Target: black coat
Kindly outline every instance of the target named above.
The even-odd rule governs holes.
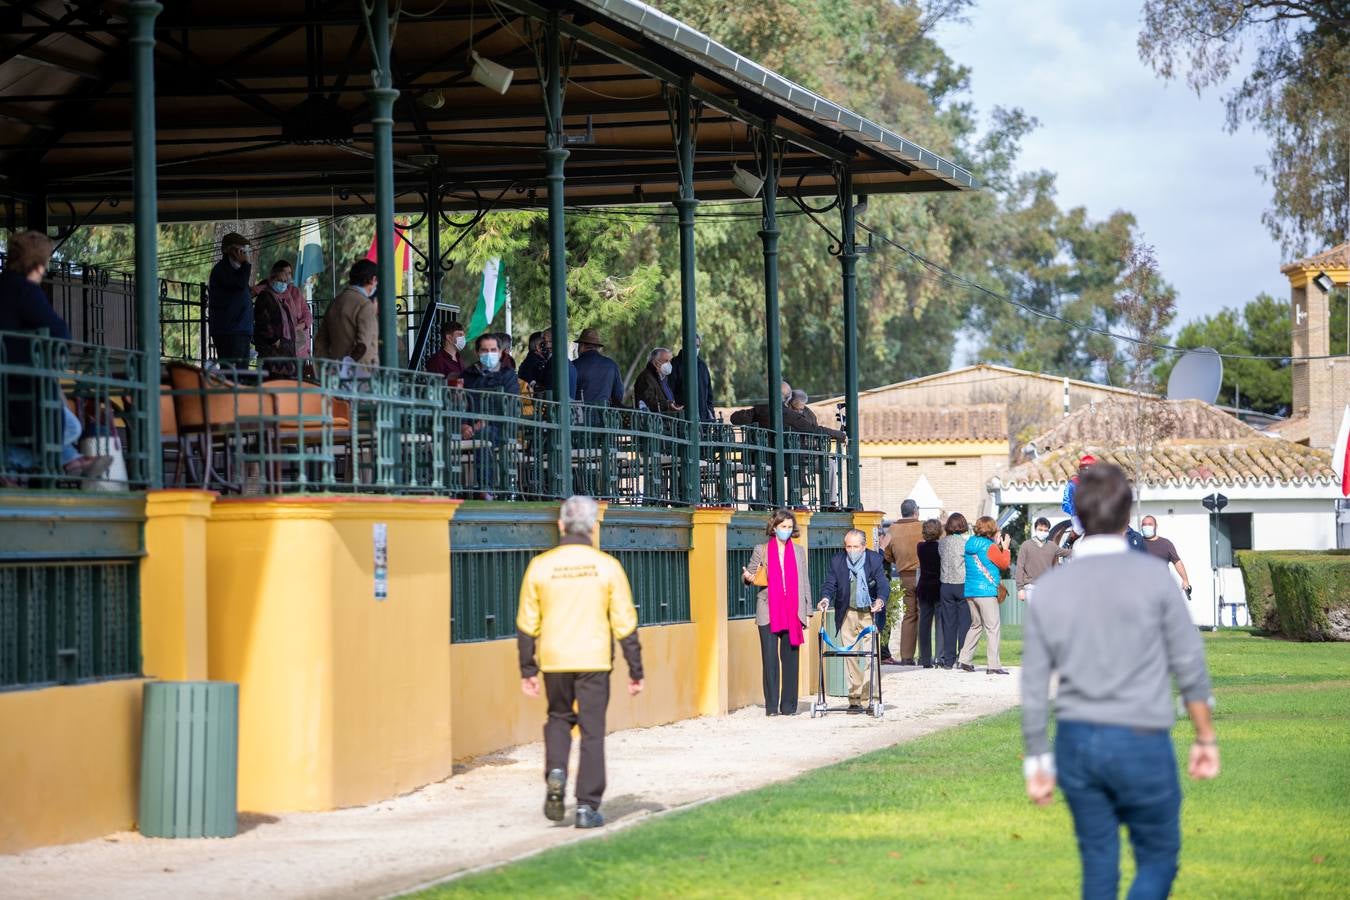
[[[710,422],[714,421],[714,414],[712,402],[712,389],[710,371],[701,355],[697,360],[698,400],[699,417],[701,421]],[[687,407],[690,402],[689,393],[684,386],[685,357],[682,349],[672,360],[673,371],[669,381],[673,391],[678,400]]]
[[[638,375],[634,384],[634,405],[642,401],[651,412],[666,413],[678,412],[671,409],[675,401],[671,400],[664,391],[659,374],[649,362]],[[666,386],[671,386],[668,378]]]
[[[846,551],[840,550],[831,558],[820,594],[821,598],[828,599],[834,609],[836,628],[841,628],[850,605],[849,588],[850,576]],[[890,586],[881,554],[873,550],[867,549],[864,558],[864,571],[867,581],[869,598],[883,600],[883,609],[876,619],[879,631],[890,594]]]
[[[69,340],[71,336],[68,326],[52,307],[43,288],[15,271],[0,272],[0,332],[34,333],[45,328],[52,339]],[[13,374],[6,376],[7,405],[4,411],[5,429],[10,437],[28,437],[34,433],[35,410],[31,402],[20,398],[50,391],[52,397],[59,397],[61,392],[59,378],[49,377],[40,379],[24,375]],[[4,338],[5,359],[12,366],[27,366],[32,364],[32,340],[19,336]]]

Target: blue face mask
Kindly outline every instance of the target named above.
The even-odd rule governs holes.
[[[289,287],[288,283],[280,281],[270,281],[270,287],[273,293],[280,294],[285,293]]]
[[[498,366],[500,362],[500,353],[495,351],[490,351],[480,354],[479,359],[480,363],[484,369],[491,370],[495,370]]]
[[[793,526],[784,524],[779,526],[775,529],[775,533],[779,540],[785,543],[791,538],[794,530]]]

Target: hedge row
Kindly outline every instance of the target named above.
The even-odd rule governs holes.
[[[1296,639],[1314,641],[1350,639],[1350,551],[1239,551],[1237,561],[1243,572],[1252,624],[1269,631],[1278,631]]]
[[[1275,634],[1284,631],[1281,624],[1271,570],[1271,561],[1298,561],[1318,557],[1334,559],[1340,557],[1350,560],[1350,550],[1284,550],[1260,551],[1242,550],[1234,554],[1238,566],[1242,572],[1250,621],[1254,626]]]

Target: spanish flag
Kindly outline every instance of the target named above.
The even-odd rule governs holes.
[[[404,231],[408,226],[406,222],[395,221],[394,228],[394,267],[399,276],[405,276],[411,269],[411,257],[412,253],[410,245],[404,235]],[[378,237],[373,235],[371,244],[367,254],[366,259],[373,262],[378,262],[377,243]]]

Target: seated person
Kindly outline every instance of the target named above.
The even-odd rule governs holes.
[[[51,306],[41,285],[53,250],[51,240],[39,231],[16,233],[8,240],[6,269],[0,275],[0,332],[30,332],[45,328],[52,338],[69,341],[71,337],[68,326]],[[17,440],[20,446],[8,446],[4,463],[6,469],[35,469],[40,465],[33,450],[42,439],[30,397],[47,387],[59,392],[59,384],[43,384],[47,380],[10,374],[6,386],[8,400],[5,415],[8,442]],[[82,457],[75,446],[83,430],[79,420],[64,402],[60,406],[62,418],[61,462],[66,476],[97,478],[106,473],[113,461],[111,456]],[[32,364],[29,341],[18,337],[6,337],[5,346],[7,362],[21,366]]]
[[[445,378],[448,383],[453,384],[462,380],[464,373],[464,363],[462,352],[466,344],[465,327],[457,321],[451,321],[442,328],[442,348],[427,361],[425,368],[427,372],[438,374]]]

